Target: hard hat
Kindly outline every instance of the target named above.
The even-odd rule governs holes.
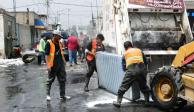
[[[61,35],[61,31],[57,30],[54,30],[52,33],[52,34],[57,35],[61,37],[64,37]]]

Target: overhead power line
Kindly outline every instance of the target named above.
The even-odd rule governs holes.
[[[78,14],[70,14],[68,15],[74,16],[80,16],[87,17],[91,17],[89,16]],[[65,15],[67,15],[69,14],[67,13],[57,13],[60,14],[61,16]],[[54,15],[58,15],[55,13],[51,14]]]
[[[30,7],[31,6],[43,4],[45,3],[33,3],[35,4],[30,4],[21,6],[15,7],[17,8]],[[9,9],[14,9],[12,8],[6,8]]]
[[[95,7],[103,7],[101,6],[93,6],[89,5],[77,4],[64,3],[52,2],[51,4],[63,5],[70,6],[84,7],[90,7],[88,8]],[[30,7],[30,6],[41,5],[41,4],[45,5],[45,3],[34,3],[32,4],[24,5],[16,7],[17,8]],[[13,7],[9,7],[11,8],[6,8],[9,9],[13,9]]]
[[[90,7],[88,8],[95,7],[102,7],[100,6],[94,6],[81,4],[77,4],[65,3],[52,2],[53,4],[64,5],[68,6],[72,6],[85,7]]]

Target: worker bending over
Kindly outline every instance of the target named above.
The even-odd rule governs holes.
[[[120,108],[123,96],[125,93],[135,81],[138,82],[141,91],[144,95],[145,100],[145,104],[148,105],[149,101],[149,89],[146,82],[146,76],[147,72],[146,71],[146,67],[144,63],[144,59],[143,54],[141,50],[137,48],[133,48],[132,43],[130,41],[126,41],[124,44],[125,51],[124,55],[124,59],[126,64],[126,70],[125,75],[122,82],[120,87],[118,91],[118,95],[117,100],[116,102],[113,102],[113,105]]]

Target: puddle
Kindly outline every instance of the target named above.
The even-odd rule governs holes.
[[[8,99],[9,99],[15,96],[20,93],[23,93],[23,89],[18,85],[14,86],[10,86],[6,87],[7,95]]]
[[[71,80],[71,84],[75,84],[85,82],[85,77],[77,77],[79,78],[75,78]]]
[[[82,83],[85,82],[85,74],[81,74],[79,73],[77,74],[73,74],[67,78],[67,83],[72,84]]]
[[[6,95],[7,98],[10,99],[20,93],[23,93],[23,89],[21,87],[19,83],[18,85],[18,81],[21,81],[21,78],[19,76],[21,70],[20,68],[22,67],[13,66],[15,65],[11,65],[5,68],[0,68],[0,70],[1,76],[0,74],[1,81],[3,84],[0,89],[5,89]]]

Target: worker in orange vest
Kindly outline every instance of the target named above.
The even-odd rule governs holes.
[[[126,67],[127,68],[123,68],[126,70],[125,75],[122,82],[120,87],[118,91],[118,95],[117,100],[116,102],[113,102],[113,105],[120,108],[123,96],[125,93],[135,81],[137,81],[141,91],[144,94],[145,102],[146,100],[145,104],[148,105],[149,101],[149,89],[147,85],[146,78],[147,71],[146,73],[145,59],[141,50],[137,48],[133,48],[132,43],[130,41],[126,41],[124,44],[125,52],[123,57],[125,61]]]
[[[96,69],[96,62],[95,58],[96,52],[101,51],[105,51],[105,48],[102,42],[104,41],[104,36],[102,34],[98,34],[96,38],[95,39],[91,39],[93,40],[88,44],[85,53],[86,51],[86,58],[88,66],[88,70],[89,68],[87,75],[86,73],[86,77],[84,91],[87,92],[89,91],[88,87],[90,79],[93,74],[94,71],[98,71]]]
[[[50,93],[51,86],[55,79],[56,76],[57,78],[59,83],[60,89],[60,98],[61,100],[65,100],[66,99],[65,94],[65,90],[66,74],[65,67],[66,63],[65,58],[64,58],[62,49],[63,47],[62,42],[61,44],[60,40],[62,36],[60,31],[56,30],[54,30],[53,33],[53,39],[47,40],[47,42],[45,48],[46,61],[48,70],[47,90],[47,101],[49,101],[51,100]]]

